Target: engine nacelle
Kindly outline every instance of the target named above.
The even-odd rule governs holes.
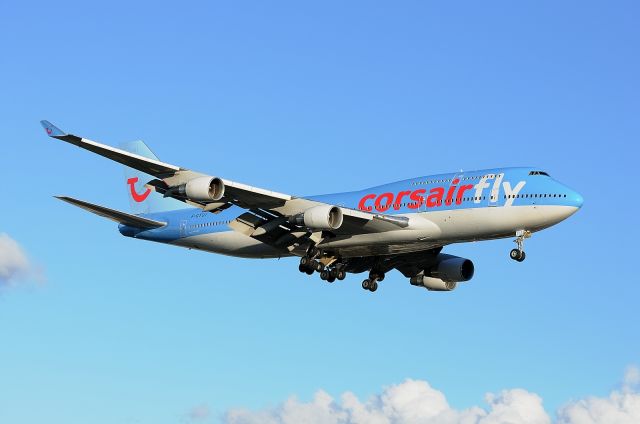
[[[343,224],[343,215],[342,211],[339,207],[330,205],[320,205],[308,209],[302,213],[294,216],[292,220],[296,225],[303,226],[316,230],[336,230]]]
[[[411,284],[417,286],[424,287],[431,291],[450,291],[455,289],[458,282],[462,282],[470,280],[474,274],[474,266],[471,260],[446,254],[439,254],[436,258],[436,263],[431,267],[426,269],[410,279]]]
[[[410,282],[412,285],[424,287],[431,291],[451,291],[455,289],[458,283],[451,281],[444,281],[438,278],[424,276],[423,274],[419,274],[419,275],[411,278]]]
[[[199,201],[218,201],[224,196],[225,190],[224,182],[220,178],[214,177],[198,177],[187,182],[179,187],[179,192],[190,200]]]
[[[474,266],[472,260],[454,256],[441,254],[439,257],[439,262],[427,272],[428,276],[436,278],[446,282],[461,282],[468,281],[474,276]]]

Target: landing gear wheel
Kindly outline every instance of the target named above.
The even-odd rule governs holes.
[[[305,272],[309,275],[311,275],[315,272],[313,268],[307,267],[309,268],[306,268]]]
[[[377,282],[373,281],[369,288],[369,291],[374,292],[377,290],[378,286]]]
[[[371,283],[372,282],[368,279],[365,279],[362,283],[362,288],[366,290],[369,290]]]
[[[519,262],[521,262],[525,260],[526,256],[525,252],[517,249],[513,249],[510,253],[510,258]]]
[[[303,266],[307,267],[310,264],[311,260],[307,257],[305,256],[300,259],[300,265]]]
[[[341,269],[337,271],[337,273],[336,278],[341,281],[345,279],[346,277],[346,272],[343,270]]]
[[[386,275],[382,272],[378,272],[372,271],[369,274],[369,279],[373,281],[375,280],[377,282],[381,282],[384,280],[385,276]]]
[[[322,272],[323,271],[325,267],[323,266],[325,265],[318,261],[315,261],[314,266],[315,271],[320,272]]]
[[[321,280],[326,281],[328,280],[329,276],[329,275],[328,271],[324,270],[320,272],[320,276]]]
[[[330,274],[327,280],[328,283],[332,283],[337,279],[331,275]]]
[[[524,243],[525,239],[530,238],[532,233],[526,230],[518,230],[516,233],[516,238],[514,241],[517,245],[516,249],[511,250],[510,255],[511,259],[521,262],[525,259],[526,256],[524,250]]]

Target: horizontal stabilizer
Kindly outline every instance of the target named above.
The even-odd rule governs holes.
[[[153,229],[162,227],[166,225],[166,222],[157,221],[130,214],[94,204],[69,197],[65,196],[54,196],[57,198],[71,204],[103,217],[107,218],[118,223],[134,227],[148,229]]]

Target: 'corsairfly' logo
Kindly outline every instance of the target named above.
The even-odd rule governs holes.
[[[501,188],[504,192],[505,206],[510,206],[527,181],[520,181],[513,188],[509,181],[503,181],[504,173],[482,176],[477,184],[465,184],[457,186],[461,182],[461,178],[454,178],[448,188],[441,186],[430,188],[427,194],[428,187],[412,190],[401,191],[397,193],[387,192],[381,194],[375,193],[367,194],[359,200],[358,210],[371,212],[374,208],[379,212],[384,212],[393,207],[394,210],[399,210],[407,198],[411,201],[405,205],[410,209],[420,209],[424,204],[428,208],[433,208],[444,205],[462,204],[463,198],[467,197],[477,204],[485,200],[484,190],[490,188],[489,204],[496,204],[500,196]],[[489,184],[488,180],[494,180],[493,184]],[[464,194],[468,192],[473,194]]]

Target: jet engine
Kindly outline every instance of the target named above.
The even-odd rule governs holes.
[[[189,200],[200,201],[218,201],[224,196],[225,190],[224,182],[220,178],[214,177],[199,177],[188,181],[184,184],[178,187],[178,192],[182,195],[186,196]]]
[[[420,274],[410,279],[410,283],[415,286],[420,286],[424,287],[430,291],[451,291],[455,289],[457,285],[457,282],[444,281],[438,278],[424,276],[424,274]]]
[[[292,222],[297,225],[306,227],[315,230],[336,230],[343,224],[343,215],[342,211],[339,207],[330,205],[320,205],[308,209],[301,213],[296,215],[292,218]]]
[[[431,291],[450,291],[455,289],[458,282],[470,281],[474,274],[474,266],[471,260],[450,255],[440,254],[437,257],[437,261],[434,266],[426,269],[410,279],[412,285],[424,287]]]
[[[474,266],[471,260],[450,255],[440,254],[438,257],[439,261],[434,267],[429,270],[429,275],[432,277],[438,278],[444,281],[453,282],[462,282],[470,280],[474,274]]]

